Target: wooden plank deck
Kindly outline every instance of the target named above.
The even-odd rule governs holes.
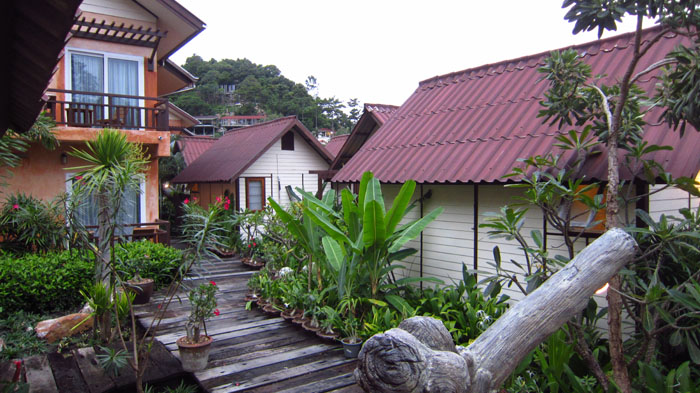
[[[362,391],[355,383],[352,373],[355,367],[356,360],[345,359],[340,344],[324,340],[281,318],[264,313],[254,306],[252,310],[245,310],[245,295],[247,291],[247,282],[253,271],[242,264],[239,259],[234,257],[206,263],[196,272],[202,276],[191,280],[193,284],[214,280],[219,288],[217,297],[220,314],[207,322],[208,333],[215,339],[207,368],[194,374],[202,385],[210,391],[219,393],[228,392],[334,392],[353,393]],[[179,356],[175,342],[177,338],[185,334],[184,326],[189,312],[188,301],[184,293],[170,305],[157,333],[157,338],[174,356]],[[161,295],[157,293],[148,305],[137,306],[136,315],[144,326],[149,326]]]

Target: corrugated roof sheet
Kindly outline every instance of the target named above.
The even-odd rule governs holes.
[[[336,156],[343,146],[347,140],[350,134],[343,134],[341,135],[337,135],[332,137],[330,141],[325,145],[326,150],[334,157]]]
[[[188,166],[198,158],[203,153],[211,147],[218,140],[214,138],[206,136],[181,136],[176,143],[177,149],[182,152],[186,167]]]
[[[288,131],[293,131],[306,140],[329,164],[332,158],[325,149],[302,124],[294,116],[290,116],[227,132],[171,181],[173,183],[195,183],[228,182],[238,177],[280,138]]]
[[[547,83],[538,81],[543,75],[537,72],[550,52],[546,52],[435,77],[422,82],[413,94],[362,147],[354,156],[332,179],[337,182],[358,182],[364,171],[371,170],[380,181],[392,183],[411,179],[426,183],[489,182],[505,181],[502,177],[511,172],[513,167],[523,165],[517,159],[559,151],[554,146],[557,127],[544,124],[537,116]],[[690,129],[686,133],[682,144],[679,140],[679,135],[664,124],[655,123],[660,111],[653,111],[646,117],[650,123],[645,132],[645,139],[654,144],[674,146],[674,152],[660,151],[653,154],[653,158],[676,176],[694,176],[700,168],[700,134]],[[592,67],[593,74],[608,74],[607,82],[621,75],[628,64],[628,56],[632,48],[633,34],[626,34],[574,47]],[[680,38],[667,35],[640,62],[637,69],[641,71],[654,61],[660,59],[678,43]],[[587,160],[585,176],[604,180],[607,176],[607,159],[603,153]],[[648,91],[652,91],[655,79],[648,77],[639,84]],[[659,30],[651,29],[646,32],[647,36]],[[623,172],[623,178],[630,176]]]
[[[364,109],[362,114],[353,128],[348,139],[337,153],[333,162],[330,168],[332,170],[336,170],[343,167],[365,143],[377,129],[385,123],[398,108],[397,106],[380,104],[365,104]]]

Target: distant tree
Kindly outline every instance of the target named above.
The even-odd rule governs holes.
[[[348,118],[353,124],[358,121],[361,114],[360,105],[357,98],[351,98],[347,103],[347,107],[350,109]]]
[[[188,91],[171,97],[171,101],[176,105],[188,113],[194,116],[198,116],[209,115],[213,113],[213,106],[201,98],[200,94],[196,91]]]
[[[190,113],[196,115],[232,112],[241,115],[253,115],[261,113],[274,113],[283,116],[296,115],[305,126],[314,132],[319,128],[350,129],[360,112],[350,104],[357,105],[357,99],[352,100],[348,103],[351,118],[344,111],[345,105],[335,97],[326,99],[318,97],[318,80],[313,76],[307,77],[304,84],[296,83],[283,76],[278,68],[273,65],[262,66],[254,63],[247,59],[229,59],[204,61],[201,57],[194,55],[185,60],[184,68],[200,78],[194,92],[184,93],[172,98],[174,103]],[[232,99],[225,96],[221,88],[224,85],[235,85],[235,91]]]

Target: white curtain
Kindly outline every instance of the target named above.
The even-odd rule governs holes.
[[[104,80],[103,71],[104,73],[103,58],[100,56],[94,56],[79,54],[71,54],[71,73],[72,89],[79,91],[97,92],[104,93]],[[82,107],[87,107],[95,111],[97,119],[102,118],[101,113],[101,105],[103,102],[103,96],[85,95],[75,94],[72,98],[73,102],[90,104],[94,105],[85,105]]]
[[[109,58],[108,63],[109,70],[108,77],[108,89],[109,93],[137,96],[139,92],[138,87],[138,61]],[[113,98],[113,105],[126,106],[126,116],[125,121],[127,126],[136,126],[140,124],[140,111],[136,108],[140,105],[138,99],[126,98]]]
[[[121,207],[117,217],[117,225],[128,224],[140,223],[140,194],[135,190],[126,190],[122,197]],[[99,209],[97,199],[94,195],[89,195],[82,200],[76,212],[76,216],[81,223],[86,226],[95,226],[98,224],[97,219]],[[117,230],[117,235],[123,235],[123,231]]]

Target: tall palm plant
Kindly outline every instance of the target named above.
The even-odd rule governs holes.
[[[74,149],[68,154],[84,161],[86,165],[70,168],[78,171],[72,189],[74,198],[82,200],[93,194],[96,198],[98,211],[97,218],[98,227],[97,234],[97,247],[92,249],[96,256],[95,283],[103,282],[108,289],[109,293],[113,293],[115,280],[114,269],[110,269],[112,258],[111,246],[116,227],[118,214],[124,202],[124,195],[130,192],[140,192],[140,179],[148,162],[143,149],[140,145],[128,142],[125,135],[116,130],[106,129],[98,133],[96,140],[86,142],[85,150]],[[111,312],[105,312],[98,322],[103,341],[109,341],[112,331]]]
[[[98,229],[97,233],[98,245],[96,252],[98,259],[95,274],[96,282],[109,280],[110,246],[117,224],[117,216],[124,202],[124,196],[129,192],[140,192],[140,180],[148,162],[143,149],[140,145],[128,142],[125,134],[113,129],[106,129],[98,133],[95,141],[87,141],[85,150],[74,149],[68,154],[86,162],[86,164],[68,169],[79,171],[75,178],[80,180],[73,183],[73,195],[77,198],[82,199],[90,195],[95,195],[98,206]]]

